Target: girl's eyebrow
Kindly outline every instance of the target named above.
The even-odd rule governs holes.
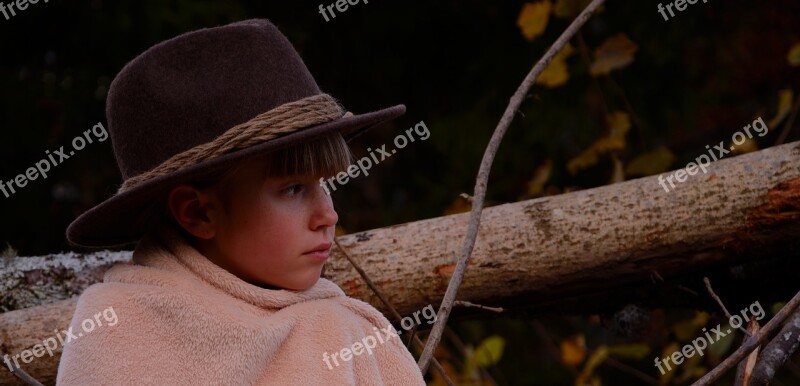
[[[313,182],[315,183],[320,179],[309,175],[303,175],[297,174],[299,175],[277,176],[270,176],[265,179],[265,183],[282,184],[295,181],[305,183]]]

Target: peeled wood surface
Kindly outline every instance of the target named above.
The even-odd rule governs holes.
[[[77,296],[72,299],[64,300],[41,306],[0,314],[0,337],[2,341],[0,348],[0,357],[7,354],[11,357],[21,354],[23,350],[30,349],[35,345],[50,337],[56,337],[56,330],[60,332],[67,329],[77,303]],[[59,344],[52,357],[45,353],[42,357],[30,359],[30,363],[26,364],[18,357],[18,362],[24,371],[45,385],[55,384],[58,365],[63,347]],[[2,358],[0,358],[0,385],[24,385],[9,370]],[[65,334],[61,334],[62,340]]]
[[[553,303],[563,298],[621,287],[656,273],[663,277],[695,271],[716,263],[738,261],[799,250],[800,244],[796,236],[800,227],[800,141],[712,163],[707,174],[694,175],[667,194],[658,183],[657,175],[593,189],[492,207],[484,210],[482,224],[459,299],[487,305],[510,303],[532,305]],[[461,244],[468,214],[459,214],[377,229],[341,237],[340,241],[403,315],[432,304],[438,304],[454,266],[454,254]],[[65,329],[71,318],[74,300],[0,315],[0,335],[3,339],[0,355],[18,352],[52,335],[55,323]],[[42,291],[59,294],[25,300],[44,303],[67,295],[100,276],[108,261],[129,259],[128,251],[103,259],[62,254],[54,259],[63,262],[43,270],[30,263],[33,258],[17,258],[0,269],[0,283],[29,276],[32,269],[47,282],[51,270],[59,270],[59,277],[81,277],[82,282],[62,291]],[[325,275],[344,288],[348,294],[384,308],[336,248]],[[45,379],[56,372],[39,357],[37,367],[23,367],[35,377]],[[12,382],[8,371],[0,371],[0,385]],[[25,323],[25,317],[49,321],[47,325]],[[36,292],[38,285],[29,282],[29,288]]]
[[[606,289],[659,272],[662,277],[749,255],[753,257],[800,248],[796,235],[800,225],[800,141],[712,163],[706,176],[700,173],[677,185],[675,190],[667,193],[653,176],[582,191],[492,207],[484,210],[481,227],[465,279],[459,291],[459,299],[490,305],[517,299],[528,304],[550,301],[558,297]],[[446,287],[467,224],[468,214],[460,214],[388,227],[344,237],[340,242],[402,313],[408,313],[440,299]],[[380,309],[384,309],[345,259],[334,259],[326,274],[353,296],[366,299]]]

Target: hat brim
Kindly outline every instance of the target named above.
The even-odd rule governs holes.
[[[70,244],[80,247],[113,247],[135,242],[142,236],[147,225],[146,209],[171,188],[213,171],[227,168],[245,159],[277,150],[286,146],[301,143],[323,135],[337,132],[341,133],[348,142],[375,126],[398,117],[405,113],[405,105],[397,105],[372,112],[350,116],[301,130],[278,138],[190,166],[170,174],[151,179],[121,193],[115,195],[84,213],[72,222],[67,229],[67,239]]]

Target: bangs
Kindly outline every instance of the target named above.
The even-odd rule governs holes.
[[[265,172],[267,176],[283,177],[294,175],[310,175],[316,177],[329,177],[346,170],[351,163],[352,156],[348,146],[341,134],[335,133],[311,141],[281,149],[269,155]]]

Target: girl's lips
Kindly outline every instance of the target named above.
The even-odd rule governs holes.
[[[323,243],[317,246],[314,250],[304,253],[304,255],[307,255],[315,259],[324,260],[328,258],[330,250],[332,243]]]
[[[320,260],[324,260],[328,259],[329,255],[329,250],[326,250],[322,251],[314,251],[303,254],[306,256],[312,257],[314,259]]]

